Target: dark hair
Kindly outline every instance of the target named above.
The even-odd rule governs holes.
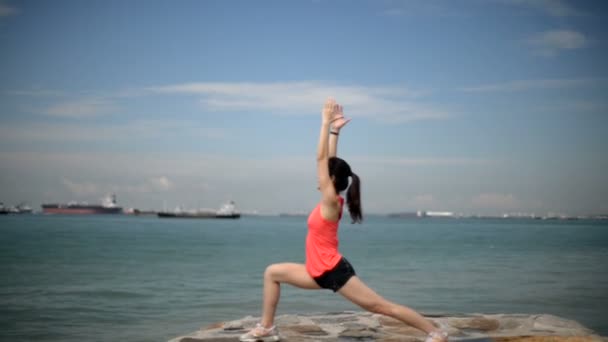
[[[328,161],[329,175],[334,177],[334,186],[337,194],[348,188],[346,198],[349,212],[353,222],[351,223],[361,222],[363,218],[362,215],[360,193],[360,180],[358,176],[352,172],[350,167],[344,160],[337,157],[330,157]],[[348,179],[350,176],[352,180],[349,188],[348,184]]]

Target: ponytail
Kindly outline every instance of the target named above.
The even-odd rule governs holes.
[[[352,223],[361,223],[362,219],[363,219],[362,214],[360,194],[360,179],[356,174],[351,172],[351,176],[352,180],[351,184],[347,191],[347,203],[349,212],[352,219]]]

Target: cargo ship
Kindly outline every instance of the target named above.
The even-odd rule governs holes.
[[[235,202],[231,201],[222,206],[219,210],[215,211],[186,211],[176,210],[172,212],[163,211],[156,214],[161,218],[198,218],[231,219],[237,219],[241,217],[241,213],[236,210]]]
[[[86,215],[109,214],[123,214],[123,208],[116,205],[116,196],[112,195],[111,197],[107,197],[103,199],[102,204],[93,204],[70,202],[66,204],[56,203],[42,204],[42,210],[44,214],[65,214]]]

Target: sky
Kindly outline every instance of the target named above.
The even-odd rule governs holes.
[[[352,120],[341,132],[338,153],[361,178],[363,214],[427,210],[474,214],[533,213],[579,215],[608,213],[608,4],[603,1],[533,0],[436,0],[168,1],[143,0],[65,1],[0,0],[0,201],[9,206],[24,201],[39,210],[41,203],[79,201],[98,204],[105,195],[116,193],[119,206],[142,209],[215,208],[232,199],[240,210],[264,213],[307,212],[318,202],[316,156],[322,104],[327,97],[333,96]]]

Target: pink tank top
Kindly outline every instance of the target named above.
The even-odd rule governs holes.
[[[309,274],[314,278],[320,276],[325,272],[334,268],[338,263],[342,257],[338,250],[338,232],[339,220],[335,222],[328,221],[321,216],[321,204],[319,203],[313,210],[308,218],[308,232],[306,240],[306,268]],[[344,199],[339,196],[340,205],[343,207]],[[342,208],[339,215],[339,219],[341,219],[342,213]]]

